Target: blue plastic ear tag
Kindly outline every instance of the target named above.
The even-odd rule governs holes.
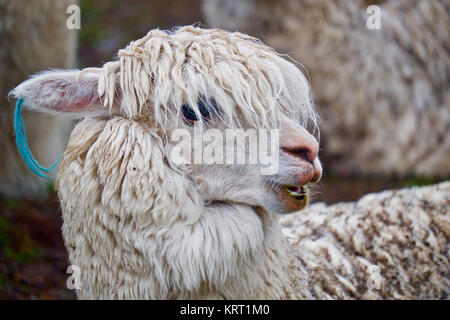
[[[14,128],[16,139],[16,143],[18,150],[28,167],[37,175],[43,178],[51,178],[45,174],[55,168],[60,161],[61,157],[58,158],[53,165],[47,168],[42,166],[35,160],[30,151],[27,139],[21,110],[23,105],[23,99],[19,99],[16,104],[15,114],[14,119]]]

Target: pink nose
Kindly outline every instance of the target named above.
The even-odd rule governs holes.
[[[319,144],[315,138],[311,135],[305,132],[301,132],[304,134],[298,134],[298,131],[297,134],[286,135],[283,140],[281,144],[281,149],[290,156],[295,158],[301,161],[310,163],[313,169],[310,174],[306,174],[303,178],[302,184],[309,182],[316,182],[321,179],[322,169],[321,164],[318,158]]]
[[[312,179],[312,182],[317,182],[321,179],[322,171],[322,167],[321,163],[318,158],[316,158],[314,164],[314,175]]]
[[[316,150],[309,146],[298,146],[296,147],[282,147],[282,150],[297,158],[310,162],[312,164],[314,164],[315,159],[317,158],[317,154],[318,152]]]

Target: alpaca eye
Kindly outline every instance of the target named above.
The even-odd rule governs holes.
[[[212,103],[202,100],[198,100],[197,105],[198,109],[203,119],[208,119],[212,114],[217,112],[215,104],[215,102],[210,102]],[[183,104],[181,108],[181,111],[184,118],[187,122],[192,123],[199,120],[198,116],[197,115],[193,109],[187,104]]]
[[[191,107],[190,108],[187,104],[183,104],[181,108],[182,116],[183,114],[184,119],[190,122],[198,121],[198,119],[197,115]]]

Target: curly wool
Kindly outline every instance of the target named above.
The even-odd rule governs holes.
[[[355,203],[344,203],[328,206],[322,203],[312,205],[301,212],[286,216],[280,219],[283,230],[309,274],[308,283],[314,298],[325,299],[447,299],[450,293],[450,182],[444,182],[436,185],[389,191],[366,195]]]
[[[168,118],[180,120],[178,107],[187,103],[202,120],[196,103],[200,98],[208,100],[213,98],[220,107],[222,112],[219,116],[228,128],[246,127],[259,128],[270,128],[279,127],[278,118],[280,110],[301,122],[306,127],[317,129],[317,118],[313,102],[309,94],[309,85],[302,73],[294,68],[272,49],[262,44],[258,39],[239,33],[231,33],[218,29],[205,30],[189,26],[179,28],[172,32],[152,29],[145,37],[130,43],[128,47],[119,51],[119,61],[107,63],[103,68],[103,73],[99,80],[99,96],[103,99],[104,105],[112,108],[115,101],[120,100],[122,113],[131,117],[150,112],[163,131],[167,127]],[[116,78],[120,78],[120,90],[116,84]],[[87,69],[83,72],[88,72],[93,69]]]

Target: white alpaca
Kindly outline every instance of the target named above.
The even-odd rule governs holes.
[[[450,52],[449,47],[450,29],[450,0],[389,0],[385,1],[345,0],[290,0],[278,1],[256,0],[204,0],[204,13],[209,26],[244,32],[260,37],[264,42],[282,52],[289,52],[306,68],[322,122],[321,130],[322,144],[329,168],[336,174],[397,175],[403,176],[415,175],[450,177],[450,137],[448,130],[450,123],[450,96],[448,86],[450,79]],[[376,18],[373,11],[367,12],[367,5],[378,3],[381,29],[371,29],[371,22]]]
[[[317,156],[319,142],[304,128],[315,127],[316,120],[308,83],[298,68],[255,39],[240,33],[231,33],[220,30],[205,30],[188,26],[173,32],[154,30],[119,52],[119,61],[107,63],[103,68],[89,68],[82,71],[54,71],[40,74],[21,84],[12,93],[12,97],[24,99],[24,105],[44,112],[67,113],[86,117],[75,127],[62,161],[57,184],[64,219],[63,232],[71,263],[80,267],[82,286],[77,292],[79,298],[191,299],[210,298],[241,299],[294,299],[320,297],[310,288],[308,270],[291,248],[282,233],[275,212],[285,213],[301,209],[306,205],[309,197],[307,185],[318,180],[321,174],[321,166]],[[171,140],[172,133],[179,127],[193,132],[193,125],[204,130],[212,127],[223,131],[228,128],[280,128],[280,171],[273,176],[261,176],[260,165],[175,165],[171,155],[175,142]],[[206,105],[202,110],[200,101]]]
[[[46,181],[33,174],[21,159],[14,142],[13,118],[14,110],[13,104],[7,101],[7,93],[30,75],[40,70],[51,68],[69,68],[75,66],[75,61],[77,30],[69,30],[66,25],[67,14],[65,9],[70,5],[78,2],[74,0],[53,0],[33,1],[16,0],[12,1],[0,1],[0,36],[2,47],[0,51],[0,123],[2,130],[0,137],[0,143],[2,150],[0,157],[0,195],[31,198],[41,197],[46,194]],[[23,116],[27,124],[30,143],[34,155],[46,165],[58,157],[64,149],[73,126],[69,119],[56,118],[52,116],[25,111]]]

